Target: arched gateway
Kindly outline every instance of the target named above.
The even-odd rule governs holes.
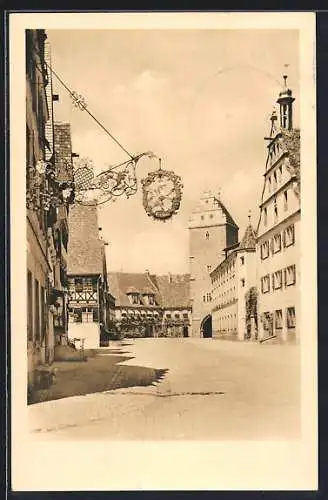
[[[212,317],[211,315],[207,315],[203,320],[201,323],[200,331],[201,333],[201,337],[206,338],[211,338],[212,336]]]

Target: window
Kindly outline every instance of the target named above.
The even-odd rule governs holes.
[[[263,243],[260,248],[261,254],[261,259],[263,260],[269,257],[269,241],[267,241]]]
[[[210,272],[211,270],[211,265],[207,265],[207,271]]]
[[[131,295],[132,303],[132,304],[136,305],[139,304],[139,298],[137,294],[133,294]]]
[[[214,218],[213,217],[213,214],[210,214],[210,219]]]
[[[169,313],[167,313],[166,316],[167,319],[171,319],[171,314]]]
[[[267,208],[264,208],[264,226],[267,226]]]
[[[46,302],[45,289],[42,285],[41,287],[41,335],[42,341],[45,337],[46,331]]]
[[[284,191],[284,211],[287,211],[288,209],[288,191],[286,191],[288,190]]]
[[[82,311],[82,323],[89,323],[93,322],[93,314],[92,310],[91,310],[87,308],[83,308]]]
[[[284,246],[287,247],[292,245],[295,241],[294,229],[294,225],[290,225],[292,226],[287,227],[284,232]]]
[[[282,270],[279,270],[272,274],[272,285],[273,289],[280,289],[282,286]]]
[[[92,278],[85,278],[83,285],[84,292],[85,291],[92,292],[93,290],[93,285]]]
[[[241,265],[244,265],[244,256],[242,256],[241,258],[240,256]]]
[[[206,302],[206,297],[207,296],[203,295],[203,302]]]
[[[270,194],[271,192],[272,187],[271,184],[271,177],[269,177],[268,180],[268,190]]]
[[[245,279],[241,279],[241,286],[244,287],[245,285]]]
[[[261,289],[262,293],[266,293],[270,291],[270,277],[271,276],[267,275],[261,278]]]
[[[28,270],[27,277],[27,328],[28,340],[33,340],[33,286],[32,273]]]
[[[175,313],[175,319],[180,319],[180,314],[179,313]]]
[[[35,316],[34,314],[35,320],[35,340],[40,340],[40,307],[39,286],[39,281],[35,279],[34,294],[34,298]]]
[[[276,310],[275,313],[275,329],[282,329],[282,310]]]
[[[288,286],[295,284],[296,280],[296,269],[295,265],[291,265],[285,269],[285,285]]]
[[[204,216],[202,214],[201,216],[201,220],[204,220]]]
[[[76,292],[82,292],[83,290],[83,279],[81,278],[76,278],[75,281],[75,288]]]
[[[287,324],[287,328],[295,328],[296,324],[296,320],[295,309],[294,307],[290,307],[288,308],[287,309],[287,313],[286,318]]]
[[[276,235],[275,235],[272,240],[272,252],[275,253],[280,252],[281,250],[281,235],[280,233]]]
[[[274,222],[277,222],[278,218],[278,212],[277,201],[278,200],[274,199]]]
[[[188,313],[183,313],[183,318],[188,319]]]
[[[148,297],[148,301],[149,305],[154,305],[155,303],[154,297],[153,295],[149,295]]]
[[[207,239],[208,241],[210,236],[208,230],[205,234],[206,241]]]

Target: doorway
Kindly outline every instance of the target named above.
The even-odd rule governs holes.
[[[211,338],[212,336],[212,317],[211,315],[207,315],[203,320],[201,324],[201,336],[204,338]]]

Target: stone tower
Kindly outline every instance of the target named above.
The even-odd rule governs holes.
[[[201,197],[199,203],[192,212],[189,222],[189,247],[190,269],[190,294],[192,306],[192,337],[198,337],[202,336],[207,337],[212,337],[211,318],[212,305],[210,272],[225,258],[225,248],[232,246],[238,242],[238,227],[225,207],[219,198],[210,192],[205,192]]]

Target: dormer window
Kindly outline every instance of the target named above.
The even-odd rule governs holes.
[[[137,305],[139,302],[139,298],[137,294],[130,294],[130,299],[133,305]]]
[[[155,304],[155,300],[153,295],[148,295],[148,301],[149,305],[153,305]]]

